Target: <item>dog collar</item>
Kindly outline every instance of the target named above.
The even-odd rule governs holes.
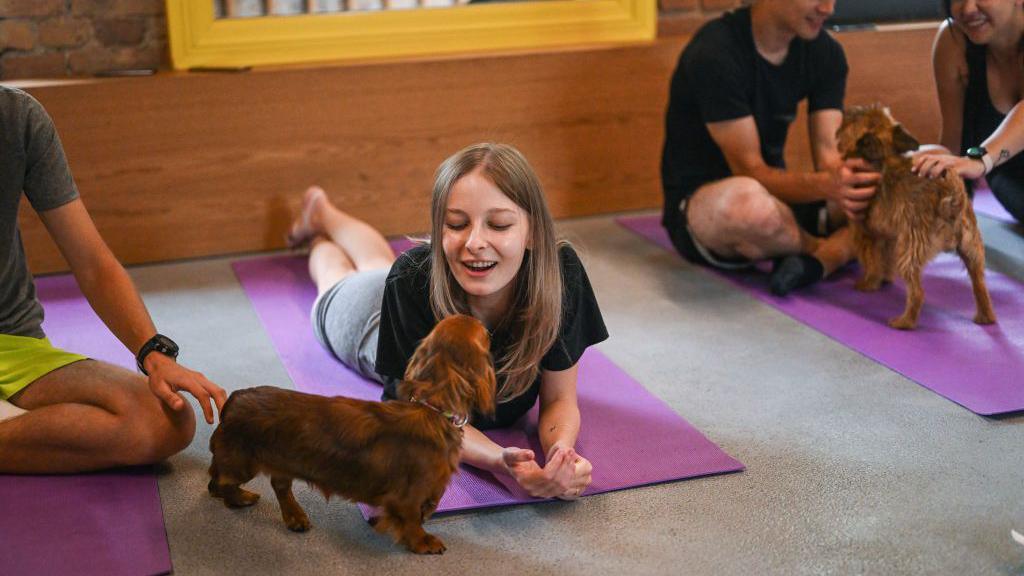
[[[424,400],[417,398],[414,396],[409,399],[412,402],[421,404],[435,411],[447,419],[454,427],[461,429],[467,424],[469,419],[468,415],[462,414],[458,414],[448,411],[442,411]]]

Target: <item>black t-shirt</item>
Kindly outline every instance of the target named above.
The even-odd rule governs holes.
[[[395,399],[397,381],[403,378],[407,365],[416,347],[437,323],[429,302],[430,246],[418,246],[399,256],[388,275],[382,305],[375,371],[385,377],[384,399]],[[559,252],[563,283],[563,316],[558,338],[539,363],[542,369],[552,371],[565,370],[575,365],[588,346],[605,340],[608,336],[596,299],[581,261],[571,247],[563,246]],[[479,414],[472,415],[471,422],[479,429],[509,426],[536,404],[541,382],[539,376],[526,392],[506,402],[498,404],[494,418],[487,418]],[[501,359],[510,345],[512,336],[506,331],[500,330],[491,334],[491,352],[494,359]],[[500,375],[498,381],[499,388],[504,380]]]
[[[786,58],[779,66],[768,62],[757,52],[752,33],[750,8],[742,8],[709,22],[698,31],[682,53],[671,82],[669,105],[666,117],[666,135],[661,164],[664,199],[663,226],[679,225],[678,204],[703,184],[732,176],[723,154],[711,137],[705,124],[753,116],[757,126],[762,157],[769,166],[785,168],[783,153],[789,125],[795,119],[799,102],[807,98],[810,112],[826,109],[842,109],[848,68],[842,46],[824,31],[811,41],[794,38],[790,44]]]

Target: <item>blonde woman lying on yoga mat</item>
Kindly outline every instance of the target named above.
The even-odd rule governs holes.
[[[511,146],[479,143],[449,157],[436,172],[431,209],[431,242],[413,248],[396,259],[385,238],[373,228],[336,208],[321,188],[310,188],[304,196],[302,213],[292,229],[292,244],[312,240],[308,266],[319,293],[312,312],[313,329],[319,341],[348,367],[384,385],[384,398],[395,399],[395,382],[401,379],[414,349],[440,319],[460,312],[480,319],[491,333],[491,350],[498,376],[497,410],[493,419],[474,414],[465,429],[461,459],[469,465],[510,476],[532,496],[574,499],[590,484],[592,464],[573,450],[581,424],[576,394],[577,362],[587,347],[607,338],[607,332],[583,265],[569,244],[558,241],[539,182],[525,158]],[[478,430],[511,425],[540,399],[539,436],[546,457],[543,469],[532,450],[497,445]]]
[[[179,393],[185,391],[197,397],[208,422],[214,421],[211,400],[221,407],[225,392],[199,374],[175,363],[176,345],[158,334],[131,280],[100,237],[79,196],[53,124],[41,105],[25,92],[0,86],[0,325],[0,473],[68,473],[160,461],[189,445],[195,429],[194,413]],[[43,313],[27,266],[17,222],[19,204],[23,191],[61,251],[95,312],[136,357],[147,376],[52,347],[41,329]]]

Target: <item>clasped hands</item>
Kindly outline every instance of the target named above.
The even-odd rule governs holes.
[[[550,448],[544,467],[540,467],[532,450],[513,447],[504,448],[501,455],[504,467],[516,482],[533,497],[544,498],[557,498],[565,500],[573,500],[579,497],[591,481],[592,464],[577,453],[574,449],[555,444]]]

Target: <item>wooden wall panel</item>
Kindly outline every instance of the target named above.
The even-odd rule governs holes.
[[[243,74],[175,74],[29,89],[47,108],[57,124],[82,195],[98,227],[119,258],[127,264],[280,248],[302,190],[315,182],[325,187],[337,203],[391,235],[426,230],[432,172],[447,155],[470,143],[487,140],[509,142],[522,149],[540,175],[556,218],[656,207],[660,204],[659,164],[668,81],[685,38],[672,38],[637,46],[442,60],[259,70]],[[887,100],[912,131],[927,133],[932,95],[927,54],[931,31],[903,34],[858,32],[842,36],[853,70],[849,102]],[[35,215],[23,207],[21,223],[31,265],[36,274],[66,268]],[[806,165],[806,128],[795,126],[793,166]]]

